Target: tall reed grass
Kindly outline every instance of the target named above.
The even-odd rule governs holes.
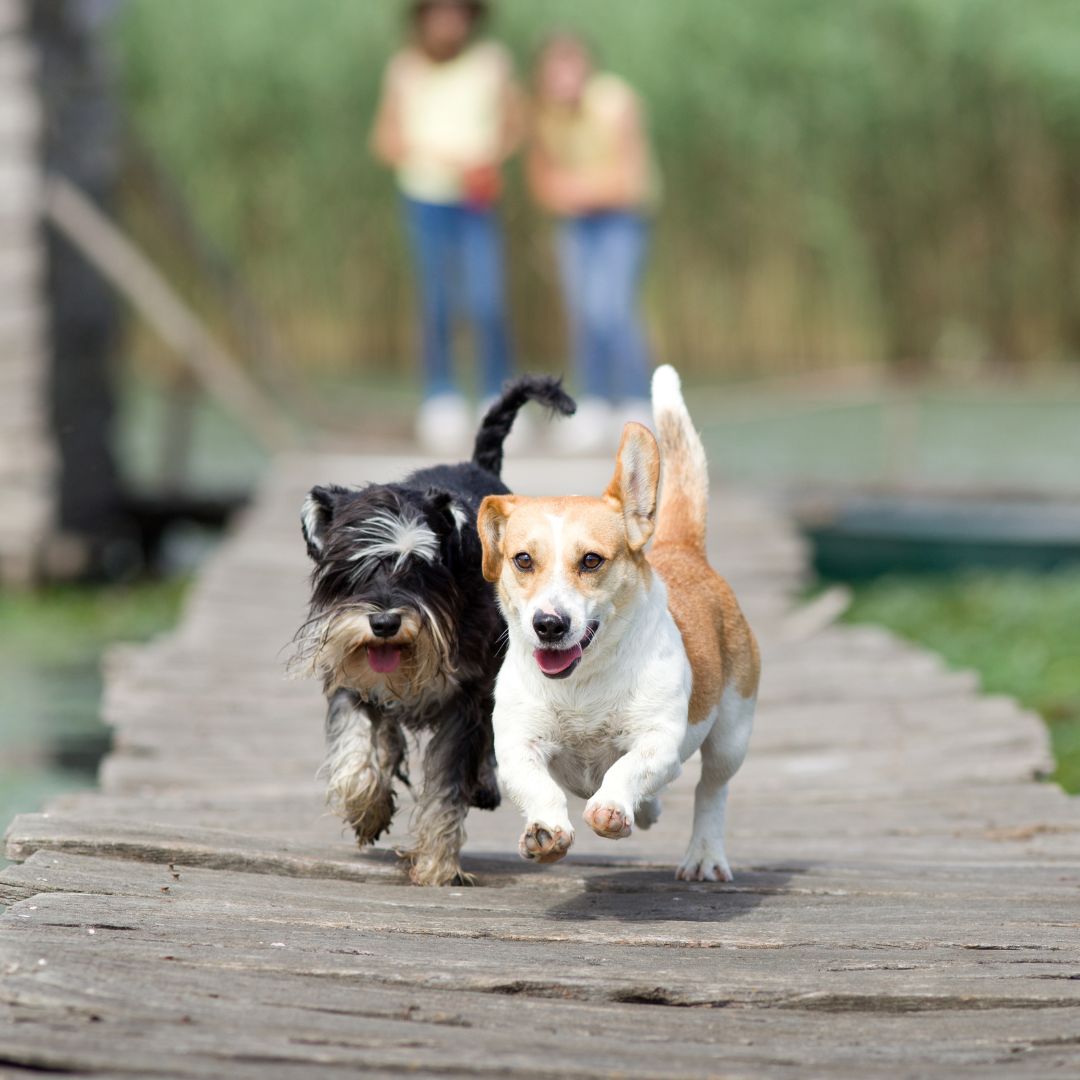
[[[658,219],[646,301],[661,352],[704,374],[791,372],[856,362],[911,368],[999,363],[1030,367],[1080,358],[1080,5],[1065,0],[713,0],[501,0],[491,30],[509,43],[524,69],[534,43],[553,26],[579,27],[595,44],[605,65],[629,78],[644,95],[665,180],[666,200]],[[411,286],[392,182],[368,157],[365,142],[383,63],[400,36],[402,6],[385,0],[259,0],[252,2],[128,0],[116,31],[117,57],[133,125],[173,175],[204,229],[240,269],[296,363],[324,370],[409,364],[413,344]],[[529,206],[516,176],[507,199],[513,306],[520,351],[530,362],[561,366],[565,347],[547,225]]]

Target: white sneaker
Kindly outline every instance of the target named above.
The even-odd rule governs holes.
[[[597,455],[613,452],[617,447],[612,406],[606,399],[592,396],[578,399],[576,413],[572,416],[564,419],[552,429],[555,451],[567,455]]]
[[[458,457],[467,452],[472,431],[470,425],[470,411],[464,397],[455,393],[443,393],[427,399],[421,405],[416,418],[415,431],[418,442],[426,453],[441,458]]]

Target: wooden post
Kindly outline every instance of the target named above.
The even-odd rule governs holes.
[[[293,434],[284,417],[188,307],[141,251],[71,183],[58,176],[51,176],[46,184],[44,208],[48,218],[134,307],[189,368],[207,392],[219,400],[267,449],[279,449],[293,443]]]
[[[48,361],[46,311],[42,287],[46,271],[45,250],[39,226],[37,197],[42,175],[40,148],[43,119],[35,84],[37,65],[26,31],[26,12],[22,0],[0,0],[0,585],[29,585],[37,571],[39,556],[56,518],[55,490],[57,462],[49,430],[49,414],[46,402]]]

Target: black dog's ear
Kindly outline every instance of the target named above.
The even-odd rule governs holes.
[[[301,512],[301,525],[309,556],[317,563],[320,562],[325,548],[326,533],[332,520],[336,504],[340,496],[347,490],[336,486],[317,486],[312,488],[305,500]]]
[[[445,540],[451,536],[460,527],[462,510],[454,503],[454,497],[451,493],[435,488],[430,488],[425,495],[425,506],[429,523],[439,538]]]

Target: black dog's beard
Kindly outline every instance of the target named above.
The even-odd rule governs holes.
[[[398,609],[402,616],[400,630],[389,639],[372,634],[367,616],[377,608],[356,602],[313,615],[301,629],[296,638],[296,651],[289,668],[296,674],[319,677],[327,688],[347,688],[385,709],[403,708],[420,718],[428,707],[436,706],[447,698],[458,686],[450,638],[442,618],[428,605],[415,600],[412,608]],[[369,655],[369,647],[400,650],[400,660],[393,671],[376,671]]]

